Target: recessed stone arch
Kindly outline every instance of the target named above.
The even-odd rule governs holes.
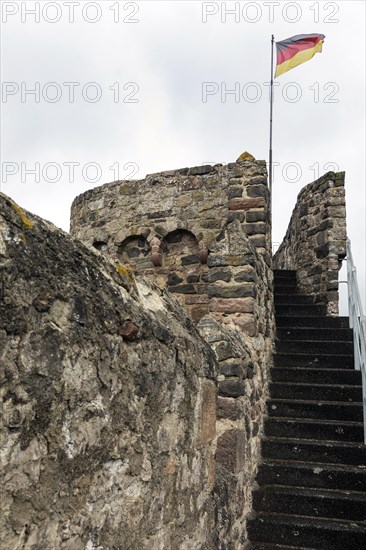
[[[176,229],[165,236],[161,243],[161,251],[164,256],[164,267],[180,268],[184,266],[196,264],[200,263],[199,256],[199,244],[197,239],[193,233],[185,229]]]
[[[108,249],[108,245],[106,241],[102,240],[94,240],[93,243],[93,247],[100,251],[105,251]]]
[[[139,270],[148,269],[153,267],[151,256],[151,249],[146,237],[143,235],[130,235],[123,240],[118,246],[117,251],[117,256],[122,263],[126,263]]]

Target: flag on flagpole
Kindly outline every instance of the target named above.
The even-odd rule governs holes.
[[[275,78],[303,63],[309,60],[317,53],[322,51],[322,47],[325,36],[322,34],[300,34],[282,41],[276,42],[277,58]]]

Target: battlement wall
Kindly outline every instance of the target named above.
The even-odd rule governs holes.
[[[274,257],[274,267],[278,269],[297,269],[298,285],[302,293],[313,296],[314,302],[322,303],[326,306],[328,315],[338,315],[339,290],[338,273],[341,266],[341,260],[346,256],[346,240],[347,236],[346,223],[345,190],[344,186],[345,176],[344,172],[337,173],[329,172],[317,180],[304,187],[299,194],[285,237]]]
[[[246,262],[239,264],[237,258],[226,258],[224,265],[219,259],[211,260],[210,253],[224,237],[225,229],[231,222],[238,221],[246,242],[245,246],[247,253],[261,256],[268,267],[270,263],[270,227],[268,221],[268,193],[265,162],[261,161],[245,161],[226,165],[202,166],[169,171],[148,175],[144,180],[132,181],[117,181],[86,192],[75,199],[71,214],[71,233],[86,243],[106,252],[124,265],[129,265],[138,273],[146,276],[175,295],[196,323],[208,312],[254,314],[257,280],[254,266]],[[248,323],[248,330],[252,333],[256,330],[252,323]],[[236,268],[235,273],[230,272],[230,264]]]

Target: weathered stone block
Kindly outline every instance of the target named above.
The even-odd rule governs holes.
[[[136,340],[139,334],[139,328],[136,324],[129,320],[127,320],[120,325],[118,332],[118,334],[122,336],[125,340],[129,341],[133,342],[132,341]]]
[[[327,292],[327,297],[329,302],[333,301],[338,302],[338,292],[336,291],[331,290]]]
[[[267,183],[268,185],[267,178],[263,176],[257,176],[255,177],[251,177],[248,182],[249,185],[264,185],[267,189]]]
[[[184,284],[180,285],[174,286],[169,287],[169,291],[172,293],[187,294],[194,294],[197,292],[196,291],[192,284]]]
[[[216,408],[217,394],[216,385],[212,382],[208,380],[203,380],[202,387],[201,409],[200,416],[200,427],[197,447],[201,448],[209,442],[213,440],[216,434]]]
[[[198,166],[189,168],[189,175],[201,175],[208,174],[214,171],[214,166],[210,165],[200,165],[202,166]]]
[[[198,255],[189,255],[181,258],[181,262],[182,266],[184,266],[192,264],[199,263],[199,259]]]
[[[231,280],[231,271],[227,269],[220,269],[212,268],[208,273],[208,282],[212,283],[217,281],[221,281],[228,282]]]
[[[187,283],[198,283],[200,280],[200,276],[198,275],[189,275],[187,278]]]
[[[329,244],[327,243],[325,244],[320,246],[315,249],[316,257],[319,259],[325,258],[328,256],[329,252]]]
[[[245,461],[245,445],[246,441],[245,434],[240,429],[233,429],[226,432],[217,440],[216,461],[232,473],[237,474],[243,469]]]
[[[217,405],[217,419],[223,419],[236,420],[240,418],[241,414],[240,402],[236,399],[218,396]]]
[[[245,231],[247,235],[264,234],[265,234],[267,229],[266,224],[262,223],[246,223],[244,227],[245,227]]]
[[[199,322],[209,311],[208,305],[203,305],[199,306],[192,306],[189,312],[192,319],[195,323]]]
[[[251,271],[241,271],[237,272],[234,276],[234,281],[237,282],[251,282],[255,283],[257,280],[257,275],[254,269],[249,270]]]
[[[254,313],[254,298],[239,298],[237,299],[212,299],[210,302],[210,311],[220,312],[225,313]]]
[[[246,221],[250,223],[261,221],[266,221],[266,214],[263,210],[259,210],[257,211],[247,211],[246,214]]]
[[[221,220],[219,219],[206,219],[208,220],[203,220],[201,221],[201,225],[203,229],[220,229],[221,227]]]
[[[243,187],[241,186],[236,186],[230,185],[227,190],[227,195],[229,200],[235,198],[242,197],[243,189]]]
[[[220,382],[219,381],[218,392],[219,395],[225,397],[232,397],[236,398],[244,395],[244,385],[242,381],[237,379],[228,379]]]
[[[158,211],[147,213],[147,218],[150,219],[160,219],[168,217],[171,215],[171,210],[165,210],[163,211]]]
[[[231,317],[230,322],[240,331],[244,334],[246,334],[251,337],[255,337],[258,336],[258,327],[253,314],[243,314],[241,313]]]
[[[218,360],[219,362],[232,358],[236,358],[240,357],[240,352],[235,348],[231,342],[224,340],[220,342],[219,343],[219,344],[213,346]]]
[[[169,273],[167,279],[167,285],[171,286],[172,285],[177,285],[183,282],[183,278],[182,278],[175,273]]]
[[[185,304],[188,305],[203,304],[207,304],[209,303],[209,299],[208,296],[202,295],[196,295],[194,296],[187,296],[185,299]]]
[[[248,187],[247,192],[248,197],[254,198],[261,197],[266,197],[268,194],[268,190],[266,186],[262,185],[254,185]]]
[[[229,210],[227,217],[227,221],[228,223],[232,223],[234,220],[238,220],[241,224],[244,221],[245,217],[245,212],[239,212],[241,211],[235,212],[230,212]]]
[[[225,267],[230,265],[229,258],[227,255],[211,254],[209,254],[208,257],[207,263],[208,267]]]
[[[244,368],[242,363],[235,363],[228,362],[224,363],[220,363],[219,370],[219,374],[229,377],[239,377],[239,378],[243,376],[243,370]]]
[[[208,267],[221,267],[251,265],[257,265],[256,258],[251,254],[234,255],[224,254],[216,254],[210,253],[208,257],[207,263]]]
[[[254,246],[260,248],[265,248],[266,244],[266,241],[264,236],[249,236],[250,241],[253,245]]]
[[[241,198],[234,198],[236,199],[231,199],[229,202],[229,210],[248,210],[254,208],[266,207],[265,206],[265,199],[263,198],[252,198],[244,199],[246,198],[239,199]]]
[[[256,291],[254,285],[250,284],[246,284],[244,285],[228,285],[224,286],[218,285],[208,285],[207,293],[209,297],[226,298],[236,298],[255,297]]]

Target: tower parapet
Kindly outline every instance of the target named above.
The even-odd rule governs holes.
[[[114,257],[123,264],[128,264],[139,273],[153,280],[161,287],[167,287],[178,299],[196,323],[209,312],[230,314],[254,315],[257,279],[251,254],[260,257],[269,267],[271,242],[268,208],[268,192],[265,161],[242,161],[225,165],[210,165],[167,171],[149,175],[143,180],[113,182],[86,192],[74,200],[71,216],[71,231],[73,235]],[[241,249],[234,252],[234,243],[223,245],[227,235],[226,229],[234,220],[237,224],[235,239],[241,239]],[[225,248],[225,258],[220,258],[219,247]],[[252,325],[249,330],[252,334],[255,329]]]

